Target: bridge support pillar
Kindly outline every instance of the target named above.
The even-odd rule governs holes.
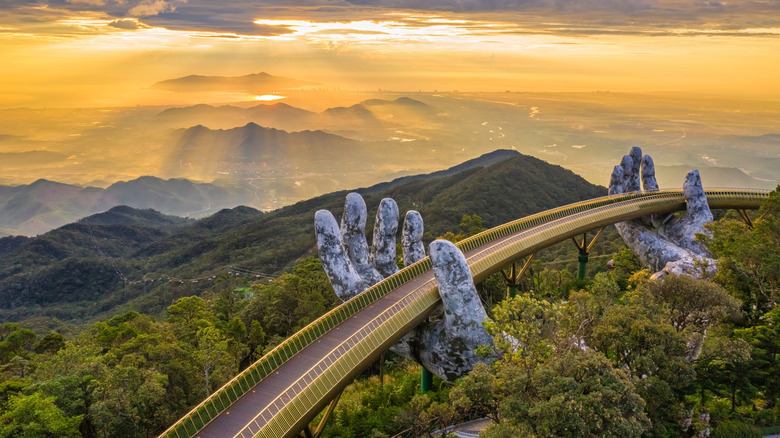
[[[745,209],[737,209],[737,211],[742,219],[748,227],[749,229],[753,229],[753,225],[752,221],[750,217]]]
[[[421,366],[421,393],[424,394],[428,392],[432,389],[433,376],[432,372],[427,369],[423,366]]]
[[[299,436],[301,438],[320,438],[323,432],[328,421],[332,415],[339,400],[342,394],[341,391],[330,403],[327,408],[324,414],[319,422],[316,427],[311,424],[303,429]]]
[[[516,263],[512,263],[509,274],[503,270],[501,272],[505,280],[507,288],[507,297],[514,298],[517,294],[519,290],[519,280],[528,269],[530,266],[535,254],[531,254],[526,260],[522,268],[518,272]]]
[[[578,262],[579,262],[577,279],[584,280],[587,272],[587,264],[589,257],[589,253],[595,243],[601,235],[605,227],[601,227],[589,243],[587,233],[584,233],[581,241],[579,241],[573,237],[572,238],[579,251]]]
[[[581,252],[578,256],[578,262],[579,262],[577,279],[584,280],[586,276],[587,270],[587,263],[590,255],[586,252]]]

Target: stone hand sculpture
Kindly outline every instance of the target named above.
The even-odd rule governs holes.
[[[619,233],[628,246],[637,254],[641,261],[656,271],[653,278],[659,278],[669,273],[682,274],[700,277],[703,269],[712,274],[716,268],[715,260],[710,258],[705,248],[695,238],[695,234],[705,232],[703,225],[713,220],[702,185],[698,170],[690,170],[686,176],[683,186],[683,191],[687,207],[685,215],[681,217],[673,215],[662,217],[649,216],[615,224]],[[649,155],[642,156],[641,148],[633,147],[628,155],[624,156],[620,164],[615,167],[612,173],[609,186],[609,195],[633,192],[658,190],[653,161]]]
[[[470,371],[477,362],[488,360],[477,355],[475,351],[479,345],[492,345],[493,341],[482,324],[487,316],[479,298],[465,257],[450,241],[438,240],[430,244],[430,258],[444,308],[442,319],[422,323],[390,349],[421,364],[446,381],[452,381]],[[398,271],[396,263],[396,239],[399,217],[399,210],[394,200],[386,198],[381,201],[377,212],[373,234],[373,246],[369,249],[365,235],[367,208],[363,199],[358,193],[349,193],[346,198],[345,207],[340,226],[328,210],[318,210],[315,215],[315,229],[320,258],[336,294],[344,301],[348,300],[384,278]],[[404,265],[408,266],[424,258],[425,252],[422,242],[423,222],[419,212],[408,211],[403,225],[402,242]]]

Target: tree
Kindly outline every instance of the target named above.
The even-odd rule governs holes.
[[[486,416],[494,422],[483,432],[484,436],[493,437],[513,436],[526,437],[639,437],[649,428],[650,423],[644,412],[645,403],[635,390],[630,378],[620,370],[616,370],[602,354],[591,349],[573,349],[562,353],[535,368],[533,380],[524,376],[524,370],[505,358],[496,363],[492,369],[481,363],[450,392],[450,403],[462,412]]]
[[[196,348],[193,355],[195,363],[198,365],[203,374],[203,389],[207,398],[210,394],[214,383],[225,377],[235,371],[235,363],[230,357],[228,349],[228,342],[220,331],[216,328],[212,326],[207,326],[198,330]],[[214,376],[218,377],[216,380]]]
[[[646,297],[654,303],[646,303],[650,306],[658,306],[663,318],[671,324],[677,332],[683,335],[688,343],[690,351],[688,356],[691,361],[699,354],[703,340],[708,328],[727,319],[735,320],[739,317],[741,302],[732,296],[721,286],[708,280],[694,278],[689,276],[671,274],[659,280],[644,283],[637,295],[647,293]]]
[[[20,328],[18,324],[14,323],[7,323],[0,326],[0,364],[5,363],[17,356],[24,358],[28,357],[30,353],[34,352],[34,347],[37,340],[36,334],[30,330]]]
[[[780,245],[780,185],[761,206],[752,229],[748,228],[741,221],[731,218],[726,218],[708,225],[708,229],[712,232],[712,237],[702,234],[698,236],[709,248],[718,260],[718,272],[715,279],[737,295],[744,303],[743,309],[748,314],[751,323],[757,323],[759,317],[773,308],[780,300],[780,254],[777,250]]]
[[[640,437],[650,427],[650,422],[644,412],[645,402],[637,393],[629,377],[619,369],[614,369],[604,355],[590,349],[569,351],[540,367],[536,374],[536,389],[526,421],[531,424],[538,437]]]
[[[512,362],[523,369],[527,380],[525,386],[530,386],[533,372],[538,365],[546,360],[553,354],[557,347],[563,345],[566,341],[559,338],[559,332],[558,328],[560,311],[560,307],[543,300],[538,300],[527,294],[522,294],[504,301],[495,307],[493,311],[493,320],[485,323],[488,332],[493,335],[496,347],[504,354],[505,360]]]
[[[483,227],[483,218],[476,214],[470,215],[467,214],[463,215],[459,224],[460,231],[457,235],[451,231],[449,231],[437,238],[444,239],[456,243],[468,237],[470,237],[486,230],[487,228]]]
[[[456,387],[452,389],[449,396],[451,403],[459,410],[467,416],[488,417],[497,423],[501,421],[500,411],[501,403],[501,399],[499,396],[502,390],[496,374],[485,363],[478,363],[470,373],[462,379]]]
[[[465,214],[461,219],[459,226],[460,226],[461,232],[465,237],[469,237],[477,234],[486,230],[483,226],[483,218],[476,214],[471,215]]]
[[[618,369],[624,370],[632,380],[637,391],[647,403],[646,412],[653,425],[654,435],[664,436],[678,429],[684,415],[685,397],[690,391],[694,375],[691,363],[687,360],[689,352],[686,338],[659,315],[655,304],[646,293],[638,292],[628,295],[626,304],[612,306],[604,312],[603,318],[594,328],[589,345],[604,353]]]
[[[252,320],[249,330],[247,346],[252,360],[259,359],[262,353],[266,336],[262,326],[257,320]]]
[[[592,283],[588,286],[587,290],[571,291],[567,302],[562,308],[562,317],[561,321],[562,327],[576,345],[588,345],[594,329],[607,309],[616,303],[622,293],[612,275],[603,272],[595,275]]]
[[[706,340],[702,353],[696,363],[696,371],[701,376],[700,380],[701,404],[705,403],[706,395],[705,391],[709,389],[714,391],[725,390],[730,400],[732,413],[736,410],[738,393],[753,395],[757,389],[752,385],[749,364],[751,357],[750,346],[745,340],[725,337],[713,337]]]
[[[271,284],[255,286],[255,294],[247,305],[241,316],[246,325],[253,320],[262,321],[264,332],[268,335],[275,335],[288,336],[309,323],[324,313],[339,301],[332,289],[319,260],[312,257],[308,257],[294,267],[292,273],[286,273],[277,278]]]
[[[41,339],[35,347],[34,350],[36,354],[53,354],[65,347],[65,342],[64,338],[61,334],[52,332],[48,334]]]
[[[763,395],[769,402],[767,408],[777,407],[780,394],[780,307],[776,307],[760,318],[761,323],[752,327],[735,330],[734,335],[748,342],[751,347],[751,367],[757,375],[756,384],[763,388]]]
[[[167,321],[173,325],[178,335],[182,338],[189,340],[193,340],[195,335],[200,328],[209,325],[213,317],[207,310],[207,305],[206,301],[199,297],[195,296],[181,298],[167,308],[168,316]]]
[[[66,417],[55,404],[55,398],[45,396],[42,392],[38,391],[30,395],[21,395],[12,396],[9,400],[7,409],[0,416],[0,435],[9,438],[37,438],[46,437],[59,438],[80,437],[79,426],[83,416]]]
[[[248,286],[246,279],[240,278],[235,278],[230,275],[223,275],[216,279],[212,293],[211,304],[215,314],[224,321],[229,321],[239,312],[244,303],[244,294],[240,288]]]
[[[621,288],[624,289],[628,286],[628,280],[631,275],[642,269],[642,263],[632,250],[624,247],[617,253],[613,255],[613,272]]]
[[[166,388],[168,381],[166,376],[152,369],[141,369],[135,366],[120,366],[110,370],[102,380],[94,384],[92,394],[94,401],[90,407],[89,412],[101,432],[106,436],[119,437],[125,436],[129,437],[150,436],[159,431],[161,427],[173,421],[175,417],[166,407]]]

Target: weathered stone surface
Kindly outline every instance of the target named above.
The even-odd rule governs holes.
[[[416,210],[411,210],[406,213],[403,227],[402,238],[403,257],[405,266],[409,266],[414,263],[425,258],[425,250],[422,242],[422,238],[424,230],[424,225],[421,215]]]
[[[659,231],[668,238],[699,257],[705,257],[708,255],[705,248],[695,241],[695,234],[705,232],[704,227],[705,224],[712,221],[713,217],[708,205],[706,195],[702,186],[698,170],[692,170],[687,174],[683,187],[683,192],[686,199],[686,215],[678,220],[669,222],[662,227]]]
[[[479,345],[492,345],[492,338],[482,326],[487,317],[476,290],[467,262],[461,251],[450,242],[445,240],[436,240],[429,247],[429,253],[442,300],[444,311],[442,320],[423,328],[424,332],[421,337],[425,347],[420,350],[420,358],[423,365],[432,372],[447,381],[452,381],[469,372],[477,362],[488,360],[478,356],[475,351]]]
[[[324,269],[333,287],[336,294],[341,300],[346,301],[369,286],[357,272],[347,256],[343,243],[339,227],[333,215],[328,210],[320,210],[315,213],[315,231],[320,258]]]
[[[370,256],[373,265],[382,277],[387,277],[398,271],[398,267],[396,263],[396,237],[398,228],[399,212],[396,202],[390,198],[384,198],[381,201],[376,214],[375,223],[373,234],[373,243]]]
[[[408,358],[419,361],[431,371],[447,381],[451,381],[470,371],[477,362],[484,360],[476,355],[475,350],[480,345],[492,345],[492,339],[482,324],[487,317],[476,292],[467,263],[461,252],[449,241],[436,241],[431,246],[431,259],[443,304],[442,319],[424,323],[409,333],[390,349]],[[399,217],[397,205],[392,199],[383,199],[378,209],[374,231],[374,243],[369,256],[374,265],[368,271],[368,246],[365,239],[366,207],[362,198],[354,192],[347,196],[340,232],[332,215],[323,209],[315,214],[315,228],[320,255],[327,274],[338,296],[344,300],[353,297],[381,279],[397,271],[395,263],[395,242]],[[425,252],[422,242],[423,222],[419,212],[409,211],[405,218],[402,241],[404,263],[408,266],[424,258]],[[374,282],[373,273],[380,279]]]
[[[615,224],[619,233],[628,246],[637,254],[641,261],[656,271],[655,278],[671,273],[701,276],[702,269],[711,273],[715,268],[715,261],[708,257],[706,250],[695,239],[695,234],[705,232],[704,225],[713,220],[698,171],[694,169],[687,174],[683,186],[683,191],[687,204],[687,210],[684,217],[669,216],[665,218],[647,217]],[[620,194],[640,190],[639,183],[640,177],[645,192],[658,190],[652,157],[646,155],[642,158],[641,149],[634,147],[629,155],[625,155],[619,165],[615,167],[610,179],[609,194]]]
[[[643,188],[645,192],[650,191],[655,191],[659,190],[659,188],[655,176],[655,172],[653,159],[648,155],[643,155],[642,160],[641,167]]]
[[[631,162],[631,167],[630,172],[628,176],[629,180],[629,184],[626,188],[626,192],[633,192],[641,190],[640,183],[640,170],[642,158],[642,153],[641,148],[637,147],[632,147],[630,151],[629,155]]]
[[[341,226],[342,240],[348,256],[354,267],[366,283],[370,286],[377,283],[382,280],[382,277],[370,262],[369,257],[369,251],[365,235],[365,229],[367,217],[367,210],[366,205],[362,197],[356,193],[349,193],[346,198],[344,212],[342,217]]]

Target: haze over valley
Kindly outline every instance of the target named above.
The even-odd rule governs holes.
[[[19,208],[11,199],[39,179],[88,189],[75,198],[57,196],[55,185],[39,183],[32,201],[40,205],[0,225],[5,234],[36,234],[123,202],[139,208],[158,208],[165,213],[201,217],[240,204],[267,211],[332,191],[369,185],[407,175],[436,171],[497,149],[515,150],[570,169],[595,184],[605,185],[615,160],[632,146],[639,146],[654,156],[661,187],[678,187],[689,168],[700,168],[705,186],[757,187],[770,188],[777,186],[780,161],[780,106],[770,100],[740,100],[692,95],[614,93],[438,92],[367,92],[290,88],[255,96],[260,100],[191,105],[94,108],[16,108],[0,110],[0,184],[0,211]],[[169,188],[154,194],[144,182],[126,185],[139,191],[133,196],[98,196],[99,189],[146,176],[162,179],[186,179],[221,195],[183,194]],[[273,83],[308,84],[312,82],[254,74]],[[198,80],[193,93],[211,92],[214,85],[207,78]],[[232,82],[221,79],[216,84],[231,89]]]

